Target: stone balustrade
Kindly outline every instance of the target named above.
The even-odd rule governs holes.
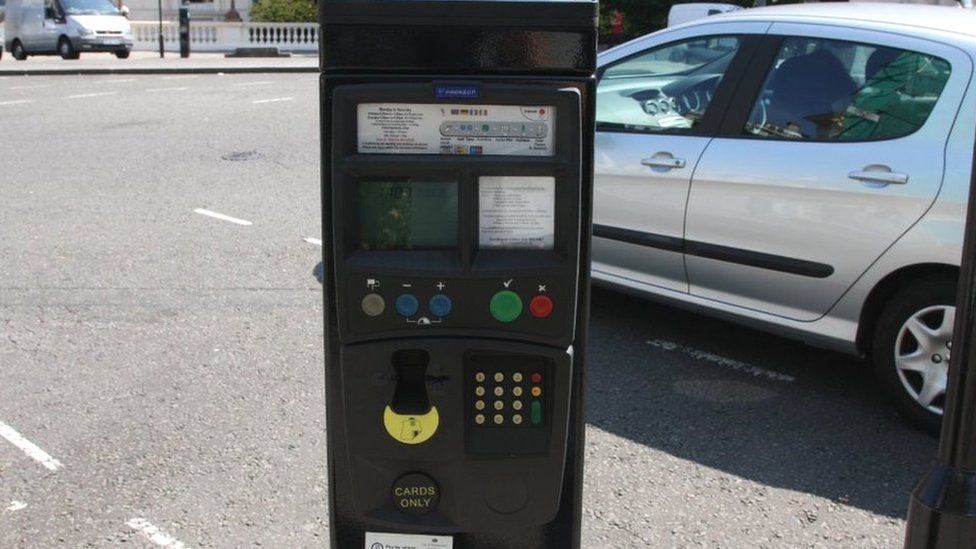
[[[277,47],[281,52],[313,53],[319,50],[319,27],[317,23],[271,23],[249,22],[230,23],[226,22],[192,21],[190,27],[190,43],[191,51],[207,52],[228,52],[245,47]],[[160,26],[158,21],[131,21],[135,50],[157,51],[159,42]],[[176,21],[163,21],[162,28],[165,51],[179,51],[179,27]]]

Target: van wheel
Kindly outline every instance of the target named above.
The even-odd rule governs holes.
[[[130,51],[128,50],[118,50],[114,52],[116,57],[119,59],[127,59],[130,55]]]
[[[68,38],[63,36],[59,39],[58,46],[58,52],[62,59],[70,60],[73,59],[77,59],[81,56],[75,49]]]
[[[12,45],[11,54],[14,58],[14,59],[22,61],[27,59],[28,55],[21,42],[19,39],[15,39]]]
[[[940,431],[946,396],[948,367],[951,351],[955,308],[956,282],[943,278],[933,278],[921,281],[897,294],[884,309],[879,317],[872,347],[872,356],[876,374],[883,388],[901,413],[918,426],[935,435]]]

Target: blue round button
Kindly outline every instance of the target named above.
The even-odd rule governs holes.
[[[410,317],[417,313],[420,305],[418,299],[412,294],[402,294],[395,300],[395,308],[398,314],[404,317]]]
[[[449,296],[442,294],[435,295],[429,300],[428,307],[432,314],[439,317],[444,317],[449,315],[453,309],[453,302]]]

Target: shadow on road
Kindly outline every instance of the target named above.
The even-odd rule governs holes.
[[[877,389],[869,368],[857,359],[606,290],[596,289],[593,296],[588,372],[587,419],[590,425],[672,455],[767,485],[800,491],[890,517],[905,517],[909,493],[935,451],[937,440],[912,428],[896,414]],[[690,348],[795,377],[793,382],[756,376],[701,357]]]
[[[313,269],[312,274],[320,284],[324,284],[324,270],[323,263],[319,262]]]

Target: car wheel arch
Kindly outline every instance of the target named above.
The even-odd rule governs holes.
[[[879,317],[889,299],[899,292],[922,280],[930,279],[948,279],[955,283],[959,278],[960,266],[942,263],[921,263],[902,267],[888,274],[873,287],[861,308],[857,331],[856,343],[859,354],[867,356],[870,352],[876,325]]]

